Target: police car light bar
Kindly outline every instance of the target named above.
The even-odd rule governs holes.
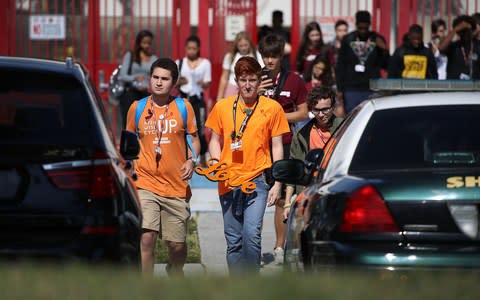
[[[370,79],[370,89],[374,91],[443,91],[480,91],[480,80],[428,80],[406,79]]]

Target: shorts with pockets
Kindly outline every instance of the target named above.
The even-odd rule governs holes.
[[[191,214],[190,212],[189,199],[177,197],[163,197],[144,189],[139,189],[138,192],[141,202],[143,217],[142,228],[145,229],[159,232],[159,238],[163,240],[175,242],[185,242],[187,234],[187,223]]]

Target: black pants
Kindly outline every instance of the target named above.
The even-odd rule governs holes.
[[[206,111],[205,107],[205,103],[203,97],[203,95],[199,97],[199,96],[195,95],[193,96],[189,96],[181,92],[181,97],[188,98],[191,104],[195,114],[197,128],[201,146],[200,155],[204,155],[206,153],[208,146],[204,134],[205,111]],[[203,115],[201,114],[203,109]]]

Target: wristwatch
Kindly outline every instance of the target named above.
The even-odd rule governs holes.
[[[198,165],[200,161],[200,157],[198,156],[196,157],[189,157],[188,160],[191,160],[194,164],[194,166]]]

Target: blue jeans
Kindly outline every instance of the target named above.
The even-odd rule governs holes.
[[[257,177],[252,181],[256,183],[256,190],[251,194],[245,194],[238,188],[226,194],[220,196],[224,225],[224,233],[227,245],[226,259],[230,272],[239,272],[246,271],[259,272],[261,255],[261,234],[269,187],[265,182],[263,175]]]
[[[363,101],[367,99],[374,92],[370,91],[344,91],[344,103],[345,113],[349,113],[352,110],[359,104]]]

